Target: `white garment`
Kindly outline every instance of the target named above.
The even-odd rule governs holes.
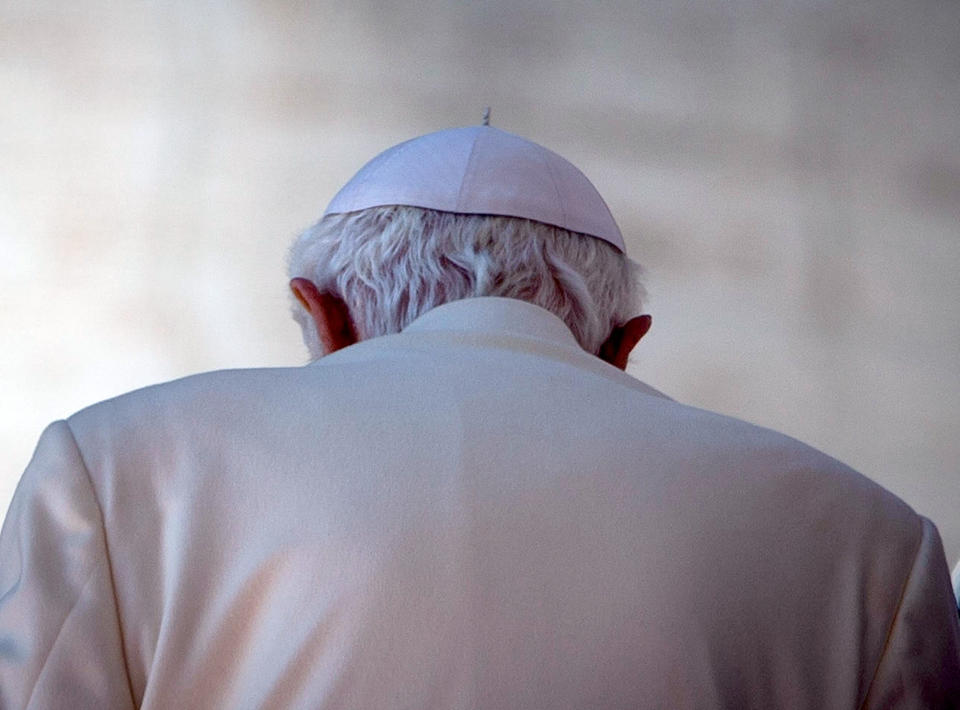
[[[537,306],[487,297],[445,304],[423,316],[401,334],[364,341],[303,368],[213,372],[153,387],[95,405],[47,428],[15,496],[0,539],[0,699],[3,708],[532,708],[795,708],[940,707],[960,686],[957,615],[937,529],[891,494],[833,459],[778,433],[676,403],[580,349],[563,322]]]

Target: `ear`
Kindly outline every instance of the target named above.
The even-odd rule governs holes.
[[[634,347],[649,330],[652,324],[652,317],[648,315],[641,315],[631,319],[622,326],[615,327],[608,338],[601,347],[598,354],[600,358],[620,369],[625,371],[629,355]]]
[[[315,284],[307,279],[298,277],[290,280],[290,289],[301,304],[310,315],[315,325],[320,342],[326,355],[353,344],[357,341],[356,331],[345,302],[336,295],[319,291]]]

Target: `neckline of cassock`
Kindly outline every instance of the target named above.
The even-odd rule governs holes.
[[[450,302],[437,307],[420,316],[403,330],[404,334],[433,331],[462,331],[503,335],[507,334],[549,341],[565,346],[580,347],[575,337],[564,322],[554,314],[536,305],[515,299],[498,297],[477,297]]]
[[[413,321],[400,333],[366,340],[314,361],[314,365],[332,365],[366,357],[384,348],[420,346],[430,341],[452,344],[473,344],[482,347],[508,347],[550,358],[616,381],[634,390],[669,400],[667,395],[583,350],[563,320],[541,307],[516,299],[497,297],[476,297],[446,303],[429,311]]]

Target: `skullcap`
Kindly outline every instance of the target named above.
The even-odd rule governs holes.
[[[536,143],[488,125],[477,125],[443,130],[418,137],[389,148],[372,159],[334,196],[323,215],[351,212],[384,205],[407,205],[448,212],[497,215],[530,219],[604,240],[625,253],[623,237],[607,205],[593,184],[569,161]]]

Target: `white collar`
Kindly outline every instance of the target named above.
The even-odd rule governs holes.
[[[475,297],[446,303],[431,310],[417,318],[400,333],[365,340],[314,361],[315,365],[333,364],[350,360],[379,349],[392,347],[401,342],[417,341],[437,336],[445,340],[456,334],[455,340],[459,342],[478,342],[488,346],[502,347],[505,339],[512,342],[525,341],[530,345],[524,348],[527,352],[539,352],[551,358],[559,358],[573,366],[616,381],[640,392],[670,400],[666,395],[582,349],[573,334],[560,318],[543,308],[517,299],[497,297]]]
[[[476,297],[449,302],[424,313],[402,330],[404,334],[434,331],[459,331],[516,335],[521,337],[547,341],[560,345],[580,348],[579,344],[567,325],[556,315],[536,305],[516,299],[497,297]]]

